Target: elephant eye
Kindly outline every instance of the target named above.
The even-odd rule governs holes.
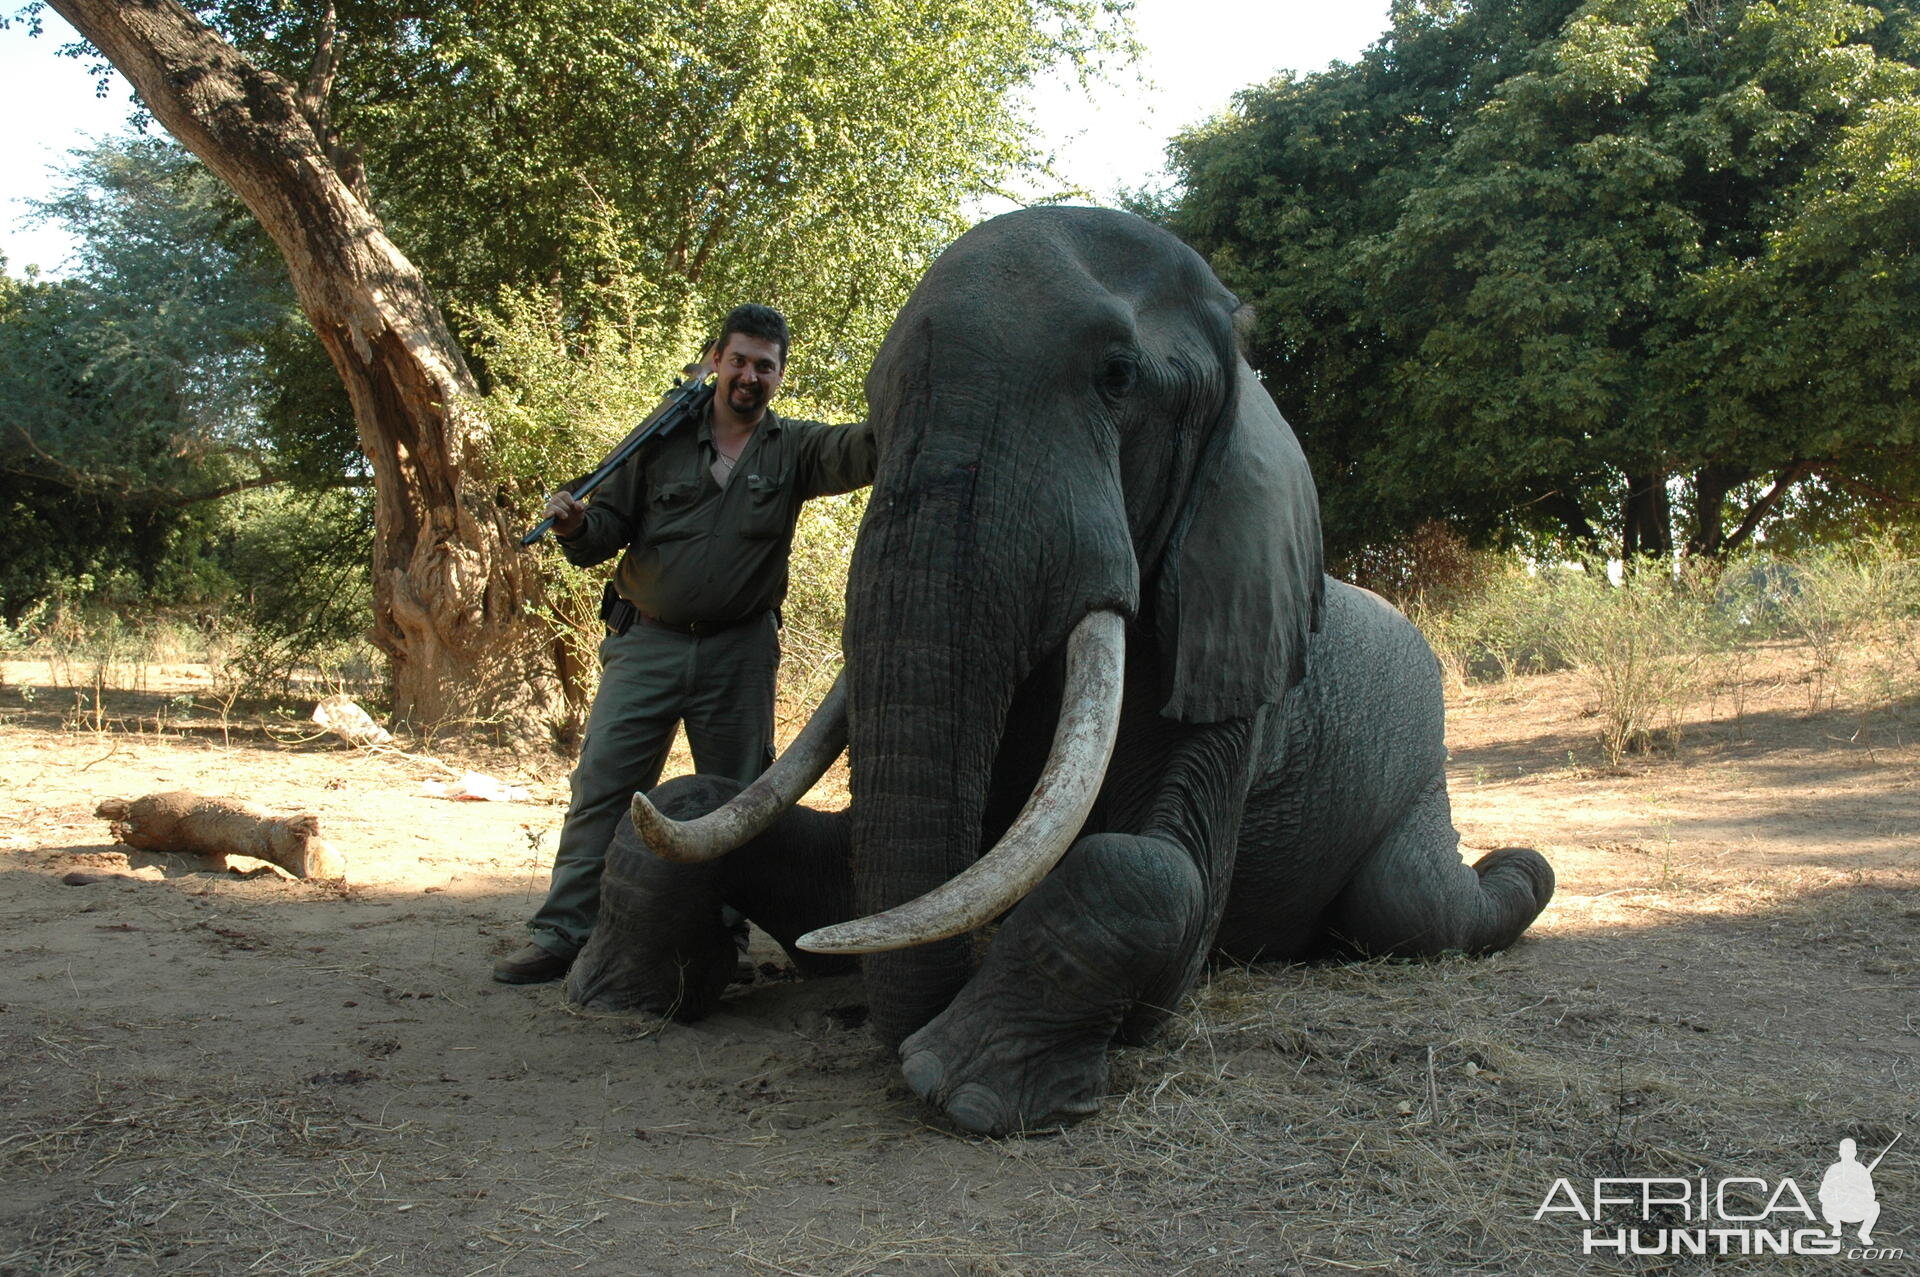
[[[1136,361],[1126,356],[1116,356],[1107,360],[1100,374],[1099,383],[1101,392],[1110,398],[1122,398],[1131,391],[1137,378],[1138,368]]]

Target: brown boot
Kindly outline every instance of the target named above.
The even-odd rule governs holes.
[[[497,961],[492,968],[493,980],[513,984],[531,984],[549,982],[562,978],[571,966],[572,958],[559,956],[539,945],[530,943],[512,954]]]

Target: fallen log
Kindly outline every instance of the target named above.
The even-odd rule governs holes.
[[[140,850],[222,857],[229,855],[247,856],[271,863],[302,879],[337,879],[345,877],[344,861],[319,835],[318,818],[308,813],[277,817],[251,805],[229,799],[205,797],[186,791],[172,791],[131,799],[107,799],[98,804],[96,815],[111,821],[110,830],[117,841]]]

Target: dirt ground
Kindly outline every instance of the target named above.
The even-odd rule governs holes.
[[[866,1033],[857,980],[793,981],[760,935],[761,977],[696,1026],[570,1010],[558,985],[512,989],[487,978],[539,897],[565,796],[565,767],[553,759],[436,755],[530,789],[526,802],[450,802],[423,789],[448,767],[317,737],[292,714],[221,718],[195,668],[160,670],[99,706],[25,662],[0,675],[0,1273],[1126,1273],[1739,1271],[1920,1272],[1920,858],[1920,715],[1808,710],[1798,653],[1779,648],[1691,720],[1673,751],[1602,768],[1588,699],[1570,673],[1464,689],[1453,703],[1451,774],[1458,826],[1471,848],[1534,844],[1557,866],[1559,895],[1519,946],[1488,959],[1217,970],[1162,1041],[1117,1054],[1107,1109],[1068,1132],[996,1142],[962,1137],[938,1123]],[[1842,1137],[1868,1159],[1905,1134],[1877,1170],[1880,1258],[1583,1256],[1581,1221],[1564,1212],[1534,1217],[1559,1177],[1588,1197],[1594,1176],[1752,1177],[1813,1195]],[[315,815],[351,867],[344,889],[116,851],[96,803],[177,787]],[[828,777],[824,805],[844,802],[844,780]]]

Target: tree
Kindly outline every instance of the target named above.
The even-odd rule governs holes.
[[[1400,529],[1436,512],[1493,539],[1549,527],[1591,544],[1609,523],[1623,553],[1660,556],[1673,549],[1676,522],[1690,551],[1722,557],[1743,543],[1809,479],[1843,487],[1904,474],[1914,453],[1909,332],[1915,319],[1908,235],[1875,219],[1912,196],[1915,88],[1909,6],[1874,8],[1833,0],[1711,4],[1705,0],[1594,0],[1580,5],[1402,5],[1393,32],[1353,69],[1247,96],[1237,118],[1184,141],[1189,187],[1175,222],[1240,275],[1229,280],[1275,312],[1267,327],[1315,326],[1286,270],[1320,266],[1340,304],[1332,350],[1271,367],[1282,396],[1299,395],[1310,453],[1336,457],[1335,488],[1351,483],[1337,536],[1361,541],[1369,510]],[[1466,84],[1471,90],[1446,101],[1408,152],[1361,156],[1356,214],[1333,224],[1287,194],[1311,150],[1300,135],[1339,121],[1356,84],[1373,77],[1392,89],[1376,113],[1399,109],[1422,84]],[[1275,162],[1220,181],[1223,157],[1277,97],[1301,124]],[[1257,221],[1238,211],[1250,184],[1320,236],[1267,270],[1255,253],[1288,233],[1269,207]],[[1443,55],[1465,49],[1474,73],[1464,76]],[[1312,397],[1331,375],[1339,397]]]
[[[514,547],[514,535],[468,423],[477,387],[460,350],[423,281],[361,198],[323,109],[333,51],[324,40],[309,80],[301,89],[243,59],[208,27],[172,0],[53,0],[54,7],[128,78],[153,116],[227,184],[258,219],[285,258],[295,293],[348,392],[377,492],[372,638],[392,660],[395,717],[424,725],[491,715],[553,700],[554,679],[539,661],[538,637],[522,606],[537,594],[538,578]]]
[[[734,0],[689,12],[660,0],[601,5],[578,0],[507,0],[495,5],[213,3],[199,7],[234,44],[170,0],[52,1],[133,82],[154,115],[239,193],[286,257],[299,299],[348,390],[377,489],[374,637],[393,659],[396,712],[419,722],[490,712],[520,688],[554,688],[542,633],[526,623],[540,580],[514,545],[509,515],[524,513],[528,489],[503,471],[482,417],[470,407],[481,386],[414,265],[387,238],[375,201],[472,319],[509,290],[551,292],[572,331],[611,324],[664,332],[704,326],[742,294],[787,306],[805,343],[793,386],[852,401],[863,360],[928,254],[951,234],[961,198],[989,185],[1030,154],[1011,92],[1059,58],[1082,58],[1113,43],[1111,0],[997,0],[984,4],[847,5],[834,0]]]
[[[261,333],[288,324],[291,301],[284,283],[246,269],[222,237],[226,189],[174,145],[148,138],[109,140],[75,156],[62,189],[36,212],[67,224],[80,245],[75,273],[58,282],[10,281],[0,287],[0,401],[8,405],[0,430],[0,505],[6,509],[7,549],[0,557],[0,609],[12,621],[67,580],[87,575],[103,582],[129,573],[138,587],[182,596],[206,588],[204,551],[219,518],[207,505],[224,494],[272,481],[256,408],[266,389],[257,347]]]
[[[365,577],[369,495],[348,416],[345,450],[330,429],[317,438],[304,419],[295,430],[279,419],[287,370],[325,359],[292,298],[283,265],[224,185],[171,140],[128,134],[73,153],[53,196],[33,205],[36,218],[61,223],[77,244],[66,279],[0,283],[0,499],[7,516],[0,560],[0,611],[11,624],[42,600],[90,579],[86,594],[108,605],[237,609],[259,643],[339,637],[344,610],[366,591],[340,585]],[[256,547],[297,545],[300,557],[277,562]],[[288,490],[240,501],[239,494],[277,487]],[[345,398],[328,368],[332,401]]]
[[[0,431],[0,516],[6,532],[0,542],[0,617],[12,625],[67,580],[129,572],[150,583],[158,577],[166,549],[188,513],[184,505],[155,495],[168,479],[182,477],[169,443],[182,413],[171,388],[104,377],[96,353],[115,342],[87,312],[88,292],[79,284],[18,281],[0,276],[0,403],[6,404],[5,429]]]
[[[1392,231],[1404,199],[1431,179],[1454,136],[1576,7],[1576,0],[1476,0],[1466,3],[1396,4],[1390,31],[1357,62],[1300,79],[1287,75],[1238,95],[1232,112],[1172,140],[1168,152],[1180,189],[1168,207],[1153,211],[1208,257],[1221,276],[1253,309],[1248,355],[1303,440],[1318,481],[1329,551],[1338,557],[1441,516],[1482,538],[1494,534],[1498,516],[1523,502],[1521,494],[1435,485],[1406,470],[1383,418],[1395,409],[1395,389],[1386,379],[1401,350],[1369,295],[1370,277],[1357,248]],[[1498,470],[1471,470],[1484,486],[1502,483]]]

